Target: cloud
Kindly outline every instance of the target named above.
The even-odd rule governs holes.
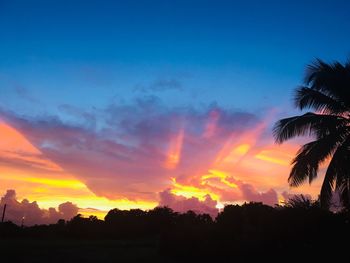
[[[40,173],[56,173],[62,171],[58,166],[48,160],[39,150],[29,143],[27,139],[20,133],[11,127],[0,121],[0,133],[2,134],[3,140],[0,140],[0,163],[2,167],[16,167],[16,168],[27,172]]]
[[[210,197],[210,195],[206,195],[204,200],[200,201],[199,199],[194,197],[190,198],[187,198],[183,196],[179,196],[172,194],[170,188],[159,193],[160,198],[159,205],[162,206],[166,206],[172,209],[177,212],[186,212],[191,210],[197,213],[206,213],[210,215],[214,218],[218,215],[218,209],[216,208],[217,202]]]
[[[183,88],[182,83],[178,80],[174,78],[160,78],[156,80],[147,85],[143,85],[139,84],[135,86],[134,91],[145,92],[143,93],[152,92],[161,92],[171,90],[175,90],[179,91],[183,90]]]
[[[5,221],[11,221],[17,224],[21,224],[24,223],[24,225],[45,224],[56,223],[59,219],[63,219],[68,220],[77,215],[78,211],[78,207],[70,202],[63,203],[59,205],[58,210],[54,208],[45,209],[41,209],[38,205],[36,201],[31,202],[26,199],[21,200],[23,201],[18,201],[15,190],[8,190],[1,199],[0,202],[1,213],[5,204],[7,205],[5,217]]]
[[[258,202],[262,202],[268,205],[274,206],[274,205],[278,204],[278,196],[277,192],[273,189],[271,189],[265,192],[258,192],[252,185],[246,184],[242,184],[240,187],[241,190],[243,195],[243,199],[247,200],[248,201]]]
[[[7,112],[0,113],[7,122],[25,136],[44,156],[75,176],[89,187],[95,194],[112,199],[121,198],[152,200],[157,200],[157,193],[171,186],[171,178],[176,177],[183,181],[191,178],[195,173],[206,172],[227,137],[251,128],[259,117],[249,113],[224,110],[216,106],[211,106],[201,110],[190,108],[169,108],[161,104],[156,97],[148,97],[144,99],[136,100],[134,104],[119,105],[113,104],[95,114],[99,116],[95,127],[65,122],[56,116],[26,117]],[[180,142],[183,146],[178,154],[178,161],[173,170],[165,165],[170,153],[169,149],[174,139],[178,137],[179,132],[183,132],[183,137]],[[216,122],[216,129],[212,134],[204,136],[213,111],[221,116]],[[82,120],[94,113],[81,114]]]
[[[0,165],[12,167],[15,167],[22,170],[31,171],[37,173],[43,173],[48,172],[52,173],[59,172],[55,167],[49,165],[51,164],[47,162],[47,160],[44,156],[36,154],[23,153],[17,152],[8,152],[8,154],[4,156],[4,155],[0,156]]]
[[[70,202],[66,202],[64,203],[63,203],[58,206],[58,210],[59,214],[61,214],[63,219],[69,219],[77,215],[78,211],[79,210],[77,206]]]
[[[170,193],[175,198],[174,205],[180,202],[187,209],[191,203],[196,210],[208,194],[215,200],[225,203],[248,201],[258,201],[273,205],[278,202],[278,192],[287,188],[288,165],[291,156],[284,153],[282,149],[272,146],[272,138],[266,135],[270,127],[271,117],[268,112],[250,113],[237,110],[225,109],[215,104],[198,107],[168,107],[156,96],[146,96],[131,103],[111,104],[104,108],[87,110],[79,109],[70,105],[64,105],[59,108],[65,114],[60,116],[22,116],[0,109],[0,115],[5,122],[22,134],[37,150],[42,158],[53,163],[63,171],[73,175],[96,195],[110,199],[127,199],[133,201],[149,201],[156,202],[160,197],[159,193],[167,193],[165,189],[171,189]],[[28,160],[17,159],[13,165],[20,166],[21,162],[28,166]],[[175,196],[182,196],[191,201],[177,200]],[[287,145],[286,152],[290,153],[295,148]],[[262,171],[269,175],[261,176]],[[44,173],[47,167],[41,167]],[[0,142],[0,159],[2,155]],[[261,189],[272,189],[265,192]]]
[[[96,125],[97,120],[96,119],[96,115],[93,113],[88,112],[72,105],[67,104],[63,104],[58,106],[58,110],[68,116],[75,121],[79,121],[82,123],[80,124],[86,125],[90,127],[95,127]]]

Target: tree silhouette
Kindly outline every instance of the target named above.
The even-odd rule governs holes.
[[[304,195],[296,195],[291,198],[285,203],[285,207],[290,208],[299,209],[303,209],[305,210],[319,207],[319,200],[314,201],[310,198]]]
[[[294,97],[295,106],[301,110],[313,108],[314,112],[309,112],[302,115],[287,118],[280,120],[275,124],[274,131],[274,136],[277,143],[282,143],[287,140],[297,136],[308,135],[314,136],[315,140],[303,145],[292,162],[292,168],[288,180],[290,185],[296,187],[308,180],[310,184],[318,175],[319,166],[326,161],[330,160],[321,189],[320,198],[322,207],[328,208],[334,190],[339,192],[344,206],[349,208],[350,202],[350,129],[349,125],[350,121],[350,61],[344,64],[337,62],[327,64],[318,58],[314,63],[308,66],[303,86],[297,88]]]
[[[60,220],[55,224],[27,226],[21,227],[10,222],[0,223],[0,241],[2,256],[10,259],[14,262],[24,262],[35,258],[35,262],[47,262],[50,255],[50,262],[79,262],[86,258],[85,262],[110,262],[114,261],[131,262],[230,262],[234,254],[234,262],[247,262],[260,260],[264,258],[274,259],[286,257],[292,261],[300,260],[301,252],[303,260],[308,258],[312,262],[319,258],[323,260],[328,251],[346,251],[349,243],[345,242],[350,234],[349,214],[345,211],[334,213],[321,208],[318,203],[302,195],[293,197],[287,204],[273,207],[258,203],[245,203],[241,205],[227,205],[214,220],[207,214],[197,214],[192,211],[181,213],[175,212],[167,207],[158,207],[148,211],[144,211],[137,209],[126,210],[112,209],[106,216],[104,221],[93,216],[84,217],[80,214],[68,221]],[[337,256],[343,257],[343,253],[331,253],[332,261],[337,261]]]

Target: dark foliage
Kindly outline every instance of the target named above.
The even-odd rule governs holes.
[[[214,221],[208,214],[195,214],[192,210],[182,214],[177,213],[166,207],[159,207],[149,211],[136,210],[124,211],[116,209],[109,211],[104,220],[100,220],[93,216],[85,218],[79,215],[67,222],[60,220],[57,224],[47,225],[38,225],[30,227],[20,227],[9,222],[0,224],[0,235],[2,239],[28,240],[66,240],[64,243],[74,240],[99,242],[109,240],[121,241],[125,244],[133,244],[145,241],[162,259],[170,259],[181,262],[189,260],[218,260],[228,262],[239,262],[252,260],[258,258],[262,260],[284,257],[291,259],[301,259],[321,257],[328,251],[345,251],[350,233],[349,216],[348,212],[333,213],[321,208],[318,202],[313,202],[303,196],[293,199],[283,206],[270,207],[261,203],[248,203],[241,205],[227,205]]]

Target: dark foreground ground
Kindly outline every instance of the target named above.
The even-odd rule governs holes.
[[[275,262],[349,262],[348,252],[342,248],[341,251],[334,249],[329,250],[322,248],[299,246],[287,248],[280,250],[277,243],[273,246],[268,248],[262,245],[266,251],[256,250],[246,251],[244,254],[240,253],[236,254],[235,247],[227,248],[227,253],[223,256],[219,254],[217,256],[193,255],[183,255],[179,257],[172,255],[163,255],[159,250],[157,242],[153,240],[115,241],[117,240],[63,240],[11,239],[0,239],[1,262],[46,263],[79,263],[106,262],[110,263],[115,262],[135,262],[139,263],[146,262],[163,262],[167,263],[190,262]],[[280,240],[283,244],[286,240]],[[349,243],[345,239],[344,242]]]
[[[159,255],[158,251],[157,244],[154,240],[132,241],[100,240],[49,240],[27,239],[2,239],[0,242],[0,248],[2,260],[0,262],[20,262],[57,263],[55,262],[63,263],[74,262],[78,263],[83,262],[180,262],[173,259],[171,260]]]

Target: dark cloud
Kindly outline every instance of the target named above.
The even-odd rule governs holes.
[[[36,201],[31,202],[26,199],[19,201],[17,199],[15,190],[7,190],[7,191],[0,201],[0,207],[2,212],[5,204],[7,205],[6,210],[5,221],[11,221],[17,224],[21,224],[24,223],[24,225],[45,224],[56,223],[59,219],[63,219],[68,220],[77,215],[78,211],[78,207],[70,202],[63,203],[59,205],[58,210],[54,208],[45,209],[41,209],[38,205]]]

